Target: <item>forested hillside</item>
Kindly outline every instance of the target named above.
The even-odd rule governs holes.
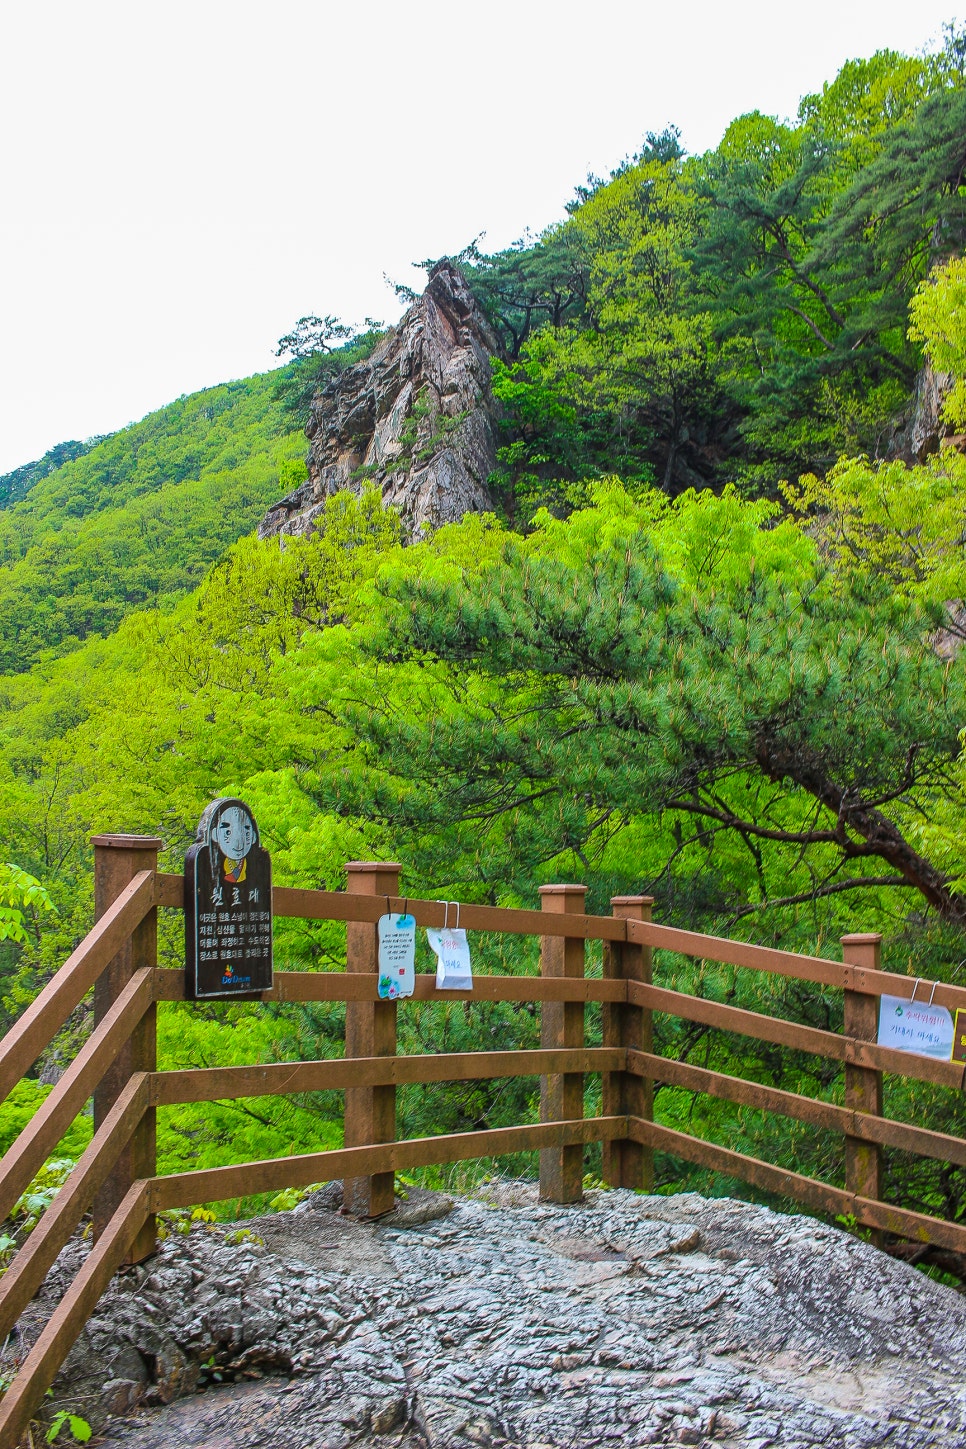
[[[254,526],[270,502],[304,476],[304,443],[279,395],[280,381],[276,373],[211,388],[173,403],[36,477],[22,498],[0,513],[0,671],[18,671],[45,653],[62,653],[94,634],[108,634],[130,610],[195,588],[226,547]],[[13,498],[19,474],[11,474]]]
[[[493,390],[502,407],[495,515],[471,515],[414,544],[360,467],[354,489],[331,498],[310,537],[259,540],[250,532],[267,507],[304,477],[305,440],[294,426],[309,386],[366,354],[372,332],[336,359],[308,317],[287,369],[185,398],[42,477],[0,516],[0,829],[6,856],[50,894],[14,875],[3,884],[2,1013],[8,1024],[90,924],[90,834],[106,829],[161,834],[175,870],[211,797],[238,793],[254,807],[280,884],[340,886],[346,858],[400,858],[409,894],[521,904],[546,880],[583,880],[591,910],[607,910],[612,893],[652,892],[660,919],[810,951],[834,950],[844,930],[882,930],[889,967],[957,980],[966,954],[963,600],[966,596],[966,261],[966,41],[953,32],[939,54],[910,58],[886,52],[848,65],[789,122],[742,115],[712,153],[685,156],[673,129],[647,138],[637,155],[579,189],[564,220],[536,239],[490,256],[473,244],[458,261],[504,349],[493,361]],[[335,1053],[344,1027],[337,1007],[162,1007],[163,1059],[184,1065]],[[337,1141],[338,1099],[323,1095],[162,1113],[161,1160],[194,1166]],[[840,1172],[835,1139],[663,1087],[657,1113],[822,1177]],[[838,1101],[843,1081],[837,1068],[694,1026],[662,1024],[662,1051]],[[401,1091],[405,1130],[504,1124],[536,1110],[527,1084]],[[817,989],[772,985],[666,955],[657,975],[747,1007],[773,1006],[810,1025],[837,1026],[841,1007]],[[534,1044],[539,1030],[529,1013],[479,1003],[424,1012],[418,1028],[423,1049]],[[966,1172],[891,1154],[888,1196],[929,1212],[966,1217]],[[339,928],[286,921],[277,928],[279,966],[339,965],[345,948]],[[891,1106],[950,1132],[966,1127],[963,1107],[929,1086],[902,1083]],[[43,1068],[49,1077],[88,1028],[83,1007]],[[531,947],[487,944],[506,970],[532,967]],[[27,1113],[45,1087],[29,1080],[16,1110]],[[162,946],[172,964],[181,950],[170,922]],[[661,1184],[681,1183],[683,1168],[666,1160]]]

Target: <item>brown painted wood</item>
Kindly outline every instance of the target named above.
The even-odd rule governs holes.
[[[846,984],[851,990],[877,996],[885,994],[911,999],[915,991],[918,1001],[932,1000],[934,1004],[944,1006],[954,1012],[958,1009],[966,1009],[966,988],[926,981],[907,975],[900,975],[849,964]]]
[[[526,1002],[554,1000],[613,1002],[626,1000],[626,989],[622,981],[593,979],[575,980],[523,976],[475,975],[473,991],[436,990],[434,973],[417,973],[413,1001],[489,1001]],[[378,974],[333,971],[275,972],[275,987],[260,998],[269,1001],[372,1001],[377,999]],[[185,1000],[182,971],[159,967],[157,1001]]]
[[[149,1188],[147,1182],[139,1181],[132,1185],[30,1351],[0,1405],[0,1444],[11,1447],[19,1442],[65,1357],[81,1331],[116,1269],[127,1259],[144,1225]]]
[[[855,1114],[843,1107],[702,1067],[649,1053],[628,1052],[628,1070],[643,1072],[655,1082],[671,1085],[754,1108],[774,1112],[818,1127],[844,1132],[853,1127]]]
[[[118,950],[154,903],[154,884],[149,870],[138,873],[112,907],[72,953],[54,977],[25,1010],[0,1042],[0,1100],[4,1099],[45,1049]]]
[[[540,1154],[539,1190],[540,1200],[564,1204],[578,1202],[582,1199],[583,1151],[579,1143],[544,1148]],[[584,1002],[564,1001],[544,1001],[541,1012],[541,1045],[543,1049],[581,1049],[584,1043]],[[540,1112],[541,1122],[579,1119],[583,1114],[583,1077],[579,1072],[545,1074],[541,1080]],[[541,940],[541,975],[546,978],[582,979],[585,971],[585,938],[545,934]],[[580,915],[587,889],[584,885],[545,885],[540,888],[542,916]]]
[[[857,1041],[837,1034],[654,986],[631,982],[628,986],[629,999],[651,1006],[655,1010],[812,1054],[881,1070],[894,1074],[960,1089],[963,1083],[963,1066],[881,1047],[874,1043]]]
[[[627,1119],[598,1117],[568,1122],[560,1121],[456,1134],[447,1134],[366,1147],[335,1149],[330,1151],[177,1174],[153,1179],[149,1205],[156,1211],[216,1201],[250,1193],[304,1186],[317,1181],[409,1170],[416,1167],[541,1149],[548,1146],[581,1145],[631,1134]]]
[[[940,983],[918,981],[912,976],[885,972],[849,962],[838,963],[747,943],[728,940],[651,923],[628,925],[628,939],[695,957],[772,973],[872,995],[889,994],[911,998],[915,988],[920,999],[927,998],[954,1011],[959,1008],[966,1009],[966,988]]]
[[[658,1124],[631,1121],[630,1132],[656,1148],[719,1173],[748,1182],[764,1190],[802,1202],[817,1211],[831,1214],[851,1212],[853,1195],[843,1190],[737,1152]]]
[[[844,1060],[845,1040],[836,1033],[809,1027],[669,989],[631,981],[628,985],[629,999],[651,1007],[655,1010],[707,1025],[818,1055]]]
[[[889,994],[911,997],[916,978],[883,972],[871,972],[843,963],[681,930],[651,922],[637,922],[627,927],[630,942],[795,978],[876,995]],[[461,923],[472,929],[519,934],[581,936],[587,939],[622,940],[624,928],[611,918],[580,915],[561,915],[548,922],[539,912],[461,904]],[[344,893],[279,888],[274,891],[275,914],[308,919],[376,919],[377,904],[351,898]],[[919,985],[920,996],[925,990],[936,1004],[953,1009],[966,1008],[966,988],[938,983],[926,982]],[[406,901],[420,926],[441,926],[444,918],[444,907],[435,901]],[[181,876],[159,875],[158,904],[183,909]],[[405,901],[395,897],[390,904],[393,911],[401,910]]]
[[[653,1190],[653,1150],[631,1138],[605,1143],[603,1155],[603,1177],[612,1186],[647,1191]],[[605,1004],[602,1014],[602,1037],[604,1045],[638,1053],[649,1053],[652,1049],[652,1012],[641,1005],[625,1003]],[[648,1120],[653,1119],[653,1083],[644,1073],[624,1070],[605,1074],[602,1083],[602,1109],[605,1115],[622,1115]],[[605,942],[603,953],[603,973],[606,980],[651,982],[651,948],[635,943]],[[618,919],[649,921],[654,899],[648,896],[620,896],[611,899],[612,912]]]
[[[582,914],[570,914],[556,918],[549,924],[540,911],[460,903],[460,924],[469,930],[538,935],[580,936],[586,939],[624,940],[624,927],[613,918]],[[273,910],[276,915],[303,919],[376,922],[385,909],[385,903],[348,893],[280,887],[273,889]],[[389,910],[400,913],[404,906],[414,915],[419,927],[442,927],[446,918],[444,904],[435,900],[425,900],[391,895]],[[160,875],[162,897],[158,903],[174,908],[183,908],[183,885],[181,876]],[[454,916],[451,902],[450,919]]]
[[[628,1051],[627,1070],[640,1072],[651,1079],[752,1107],[775,1112],[815,1126],[850,1134],[865,1141],[877,1143],[938,1160],[966,1166],[966,1140],[943,1133],[853,1111],[847,1108],[653,1054]]]
[[[102,1022],[94,1031],[30,1121],[23,1129],[0,1161],[0,1222],[8,1216],[16,1200],[53,1150],[94,1091],[105,1069],[120,1056],[137,1026],[152,1004],[152,972],[143,968],[127,985]]]
[[[159,1072],[151,1077],[151,1103],[157,1106],[255,1096],[353,1088],[363,1086],[425,1084],[430,1082],[488,1080],[517,1076],[537,1076],[549,1072],[613,1072],[625,1066],[626,1053],[620,1048],[584,1048],[576,1050],[482,1052],[428,1054],[409,1057],[372,1057]]]
[[[720,1173],[748,1182],[764,1190],[799,1201],[821,1213],[854,1217],[859,1224],[920,1242],[931,1242],[961,1253],[966,1252],[966,1226],[891,1206],[772,1165],[751,1157],[654,1123],[631,1121],[629,1131],[656,1148]]]
[[[804,955],[679,929],[653,923],[634,922],[628,925],[628,939],[653,948],[669,950],[686,955],[841,987],[846,983],[843,964]]]
[[[5,1337],[42,1284],[49,1269],[91,1205],[95,1193],[107,1177],[150,1104],[149,1095],[150,1077],[140,1072],[132,1077],[57,1195],[0,1279],[0,1340]]]
[[[158,853],[163,843],[157,836],[102,835],[93,837],[94,855],[95,919],[101,919],[138,873],[147,868],[157,874]],[[156,1124],[153,1110],[147,1111],[119,1158],[109,1180],[102,1185],[93,1205],[93,1228],[95,1241],[111,1219],[134,1181],[152,1176],[156,1170]],[[156,1070],[156,1009],[153,999],[140,1021],[136,1022],[124,1047],[106,1067],[94,1094],[94,1124],[95,1132],[108,1115],[133,1073]],[[128,983],[139,970],[157,968],[157,907],[148,911],[96,981],[94,999],[94,1026],[103,1021]],[[138,1262],[153,1253],[156,1245],[155,1224],[149,1221],[132,1247],[132,1261]]]
[[[867,1199],[880,1199],[882,1195],[882,1152],[880,1146],[848,1133],[845,1139],[846,1188],[850,1191]],[[845,1106],[855,1112],[881,1117],[883,1105],[883,1078],[881,1070],[857,1065],[847,1060],[845,1071]],[[875,1042],[878,1026],[879,998],[846,988],[844,995],[844,1034],[853,1040]],[[852,934],[841,937],[845,961],[866,971],[877,972],[880,966],[881,936],[877,934]]]
[[[375,914],[371,921],[350,920],[347,929],[347,974],[378,975],[378,937],[375,921],[389,909],[388,898],[397,894],[400,865],[352,862],[348,866],[348,896],[364,898]],[[345,1145],[351,1147],[388,1142],[396,1137],[396,1110],[395,1085],[384,1085],[347,1088],[345,1100]],[[396,1056],[396,1002],[379,1000],[374,989],[368,999],[347,1002],[345,1056],[363,1058]],[[373,1218],[392,1210],[394,1203],[394,1173],[384,1172],[375,1175],[346,1179],[344,1191],[345,1208],[360,1217]]]

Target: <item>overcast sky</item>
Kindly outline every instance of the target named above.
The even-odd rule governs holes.
[[[675,122],[691,152],[714,146],[732,117],[755,108],[781,116],[793,115],[800,97],[833,77],[842,61],[887,47],[913,52],[940,40],[949,5],[931,0],[813,0],[808,6],[746,0],[601,0],[573,6],[561,0],[492,0],[487,4],[305,0],[169,0],[163,7],[101,0],[37,0],[5,6],[0,24],[0,472],[36,457],[58,441],[111,431],[184,393],[274,366],[274,341],[308,311],[394,320],[400,309],[383,276],[419,285],[413,261],[457,250],[481,231],[492,249],[560,218],[567,198],[590,170],[604,174],[651,131]]]

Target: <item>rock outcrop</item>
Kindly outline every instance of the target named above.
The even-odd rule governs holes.
[[[941,417],[942,407],[954,382],[952,374],[936,371],[927,363],[917,372],[915,388],[905,410],[888,442],[886,455],[912,465],[920,464],[945,443],[959,444],[962,440],[948,438],[949,429]]]
[[[261,537],[282,533],[307,534],[328,496],[371,480],[381,489],[384,502],[399,507],[406,530],[414,537],[470,512],[493,509],[487,481],[496,464],[495,420],[499,412],[492,393],[490,358],[499,353],[499,344],[459,271],[446,260],[434,267],[426,289],[368,359],[337,376],[315,397],[306,431],[310,441],[307,482],[270,509],[258,530]]]
[[[416,1193],[380,1223],[355,1223],[334,1210],[333,1184],[289,1213],[170,1238],[152,1261],[115,1279],[55,1385],[55,1400],[103,1426],[102,1449],[291,1449],[292,1444],[354,1449],[632,1449],[649,1444],[741,1449],[948,1449],[966,1442],[966,1298],[834,1227],[737,1201],[593,1191],[574,1208],[540,1204],[533,1184],[497,1183],[468,1199]],[[87,1251],[79,1242],[68,1246],[40,1301],[49,1311],[70,1257]],[[23,1342],[31,1342],[37,1330],[33,1305],[19,1323]]]

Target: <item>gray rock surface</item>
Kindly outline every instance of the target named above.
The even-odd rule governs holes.
[[[949,430],[941,416],[942,408],[954,381],[953,374],[937,371],[926,363],[917,374],[914,390],[906,408],[887,444],[886,454],[910,465],[922,464],[930,454],[936,452],[947,437]],[[949,439],[957,445],[961,444],[961,439]]]
[[[425,291],[367,360],[341,373],[315,397],[306,431],[310,439],[308,482],[270,509],[259,528],[260,537],[309,533],[327,498],[341,490],[360,487],[368,479],[381,488],[384,503],[399,507],[406,528],[413,537],[472,512],[494,507],[486,481],[496,465],[495,421],[498,407],[492,395],[490,358],[499,352],[499,343],[475,302],[460,272],[446,260],[435,266]]]
[[[836,1228],[732,1200],[590,1192],[581,1206],[541,1206],[531,1185],[500,1183],[455,1201],[419,1192],[381,1223],[360,1224],[338,1215],[330,1189],[291,1212],[250,1222],[251,1239],[221,1225],[167,1240],[153,1261],[116,1279],[57,1382],[55,1401],[113,1413],[104,1430],[103,1449],[342,1449],[365,1445],[417,1449],[465,1449],[483,1445],[551,1449],[683,1444],[756,1449],[954,1448],[966,1444],[966,1299]]]

